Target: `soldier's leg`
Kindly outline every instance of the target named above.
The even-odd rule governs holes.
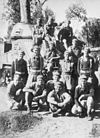
[[[81,107],[76,105],[75,103],[71,110],[71,112],[75,115],[81,115],[82,113],[82,108]]]
[[[53,117],[57,117],[60,112],[61,112],[61,108],[57,107],[56,105],[50,104],[49,104]]]
[[[25,92],[25,100],[28,112],[29,111],[31,110],[31,108],[33,98],[33,94],[30,92]]]
[[[94,108],[94,101],[92,96],[89,96],[87,100],[87,115],[90,116],[91,116],[91,113]]]
[[[62,109],[62,113],[65,114],[67,113],[65,112],[71,113],[72,103],[72,98],[70,94],[69,96],[68,92],[66,98],[66,103],[64,107]]]

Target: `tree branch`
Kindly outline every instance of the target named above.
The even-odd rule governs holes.
[[[44,0],[44,2],[42,2],[42,7],[44,4],[44,3],[48,0]]]

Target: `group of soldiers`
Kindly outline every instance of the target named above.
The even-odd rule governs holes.
[[[34,102],[37,103],[37,111],[40,111],[45,104],[47,108],[46,110],[50,110],[54,118],[60,115],[64,115],[68,112],[69,114],[78,115],[79,117],[88,116],[89,120],[91,120],[93,111],[95,111],[94,106],[95,92],[98,85],[98,81],[95,75],[95,70],[96,61],[90,54],[90,48],[85,47],[83,51],[80,48],[76,48],[77,39],[73,39],[73,33],[72,29],[69,25],[71,24],[68,20],[68,26],[63,25],[56,36],[57,38],[55,44],[55,33],[57,25],[52,18],[45,26],[46,33],[43,33],[42,28],[43,30],[42,24],[38,23],[35,27],[34,32],[34,46],[30,49],[32,54],[30,59],[29,59],[28,63],[23,59],[25,54],[24,51],[20,51],[18,58],[12,64],[12,80],[8,86],[8,91],[9,99],[11,103],[10,109],[13,109],[15,104],[22,107],[26,105],[28,112],[31,112]],[[44,56],[42,56],[41,51],[44,38],[45,39],[45,43],[50,45],[46,47],[46,52]],[[63,43],[63,53],[57,46],[58,39],[60,43]],[[78,54],[75,53],[75,50],[78,51]]]

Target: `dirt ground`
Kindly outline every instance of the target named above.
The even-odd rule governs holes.
[[[0,138],[43,138],[41,137],[46,138],[100,138],[100,100],[99,102],[100,97],[98,97],[98,101],[96,103],[96,111],[94,119],[92,121],[88,121],[87,117],[83,118],[73,117],[74,116],[70,117],[68,116],[53,118],[52,116],[49,112],[45,112],[33,113],[34,114],[32,115],[37,114],[43,118],[40,122],[28,129],[22,132],[15,132],[5,135],[0,135]],[[6,88],[4,87],[0,87],[0,112],[9,110],[8,106]],[[20,110],[19,112],[21,112]],[[23,112],[25,112],[24,110]]]

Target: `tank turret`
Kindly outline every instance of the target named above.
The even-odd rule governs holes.
[[[33,28],[31,24],[30,23],[30,1],[28,0],[19,0],[20,2],[20,7],[21,21],[19,23],[15,24],[11,33],[12,50],[13,58],[16,58],[17,54],[18,56],[18,51],[21,50],[23,50],[25,52],[26,58],[27,59],[29,58],[30,54],[30,50],[33,44]]]

